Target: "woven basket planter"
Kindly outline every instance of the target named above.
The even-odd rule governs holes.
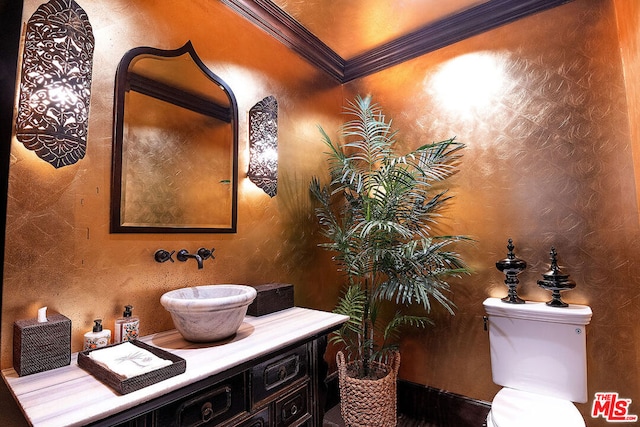
[[[390,358],[388,364],[373,362],[371,368],[385,371],[387,375],[379,379],[361,379],[355,378],[349,373],[355,371],[354,362],[346,363],[343,352],[337,352],[336,359],[338,368],[341,409],[341,415],[347,427],[395,427],[397,414],[397,375],[400,363],[400,355],[396,351]]]

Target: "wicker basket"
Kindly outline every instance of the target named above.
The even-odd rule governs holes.
[[[346,363],[343,352],[338,352],[336,358],[338,369],[342,417],[347,427],[396,427],[397,387],[396,381],[400,362],[400,355],[396,351],[389,359],[389,363],[385,365],[377,362],[372,363],[373,368],[381,369],[387,372],[386,376],[377,380],[353,378],[349,373],[355,362]]]

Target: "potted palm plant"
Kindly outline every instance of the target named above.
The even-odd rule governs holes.
[[[454,307],[448,295],[450,288],[447,279],[469,272],[460,257],[452,248],[452,244],[469,238],[453,235],[433,235],[434,227],[451,197],[441,184],[456,171],[463,145],[452,139],[426,144],[405,155],[395,154],[396,133],[378,105],[373,103],[370,97],[358,97],[344,108],[351,119],[342,124],[339,141],[334,142],[320,126],[320,131],[328,152],[330,183],[323,185],[314,177],[309,188],[317,203],[316,212],[323,235],[328,241],[319,245],[335,253],[334,259],[346,277],[345,289],[334,312],[350,316],[350,320],[329,339],[342,347],[337,356],[342,416],[347,425],[394,426],[396,422],[396,379],[399,363],[398,340],[401,327],[424,327],[431,323],[427,316],[434,300],[453,314]],[[412,306],[421,306],[422,313],[415,315]],[[385,393],[386,397],[368,395],[379,391]],[[396,309],[390,315],[389,306]]]

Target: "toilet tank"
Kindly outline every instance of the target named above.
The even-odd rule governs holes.
[[[502,302],[499,298],[487,298],[483,304],[488,317],[490,349],[493,381],[501,386],[545,395],[582,403],[587,402],[586,335],[585,326],[589,323],[592,315],[591,307],[580,305],[571,305],[565,308],[549,307],[545,303],[529,302],[522,304],[511,304]]]

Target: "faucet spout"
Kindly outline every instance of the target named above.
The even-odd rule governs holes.
[[[191,258],[195,259],[198,265],[198,269],[202,269],[203,267],[203,260],[201,256],[197,254],[189,254],[189,253],[186,249],[182,249],[177,253],[176,257],[179,261],[184,262]]]

